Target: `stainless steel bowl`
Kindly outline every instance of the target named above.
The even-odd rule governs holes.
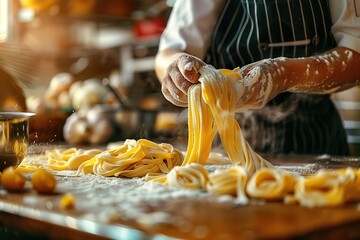
[[[27,153],[28,144],[29,126],[29,118],[34,115],[33,113],[21,112],[0,112],[0,171],[1,171],[10,166],[18,166],[24,158]]]

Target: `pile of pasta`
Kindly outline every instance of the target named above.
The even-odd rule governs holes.
[[[243,136],[240,125],[235,118],[235,106],[238,98],[236,89],[242,78],[237,70],[215,69],[211,66],[204,66],[200,71],[201,76],[200,83],[190,87],[188,94],[188,125],[189,133],[187,150],[185,156],[178,150],[171,145],[163,143],[159,144],[146,139],[132,140],[126,140],[122,146],[103,151],[95,149],[87,150],[73,148],[62,150],[57,149],[46,152],[47,164],[38,165],[34,162],[23,163],[18,168],[23,171],[33,171],[40,167],[48,168],[56,171],[63,170],[75,170],[77,174],[96,174],[104,176],[127,177],[145,177],[146,181],[164,184],[170,187],[182,188],[206,191],[215,195],[232,195],[241,203],[247,204],[251,199],[261,199],[271,201],[277,201],[281,200],[287,203],[298,203],[304,206],[338,206],[350,201],[358,200],[360,195],[360,170],[349,168],[337,170],[322,170],[315,174],[307,176],[301,176],[273,166],[253,150]],[[208,171],[205,166],[211,152],[212,143],[218,133],[231,163],[229,168],[219,168],[212,172]]]
[[[78,174],[95,174],[104,176],[127,177],[142,177],[150,173],[157,173],[159,172],[168,173],[174,166],[179,165],[183,162],[183,156],[181,152],[169,144],[163,143],[159,144],[145,139],[141,139],[137,141],[132,139],[128,139],[120,146],[116,148],[103,151],[98,149],[91,149],[87,150],[74,148],[64,149],[66,150],[59,149],[49,150],[44,153],[47,158],[47,163],[40,163],[37,160],[23,163],[17,169],[24,172],[33,172],[40,168],[45,168],[56,171],[67,170],[76,170]]]
[[[301,176],[285,170],[277,168],[263,168],[256,171],[253,175],[249,175],[243,166],[235,166],[228,168],[217,169],[213,172],[208,172],[203,165],[196,163],[192,163],[185,166],[177,166],[168,173],[166,179],[165,184],[172,187],[201,190],[206,191],[215,195],[229,195],[235,197],[238,203],[245,204],[249,203],[251,199],[271,201],[282,201],[287,204],[298,204],[309,207],[335,206],[339,206],[349,202],[360,200],[360,170],[351,168],[335,170],[327,170],[323,169],[315,174],[306,176]]]

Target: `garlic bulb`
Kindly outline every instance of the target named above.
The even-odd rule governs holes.
[[[100,81],[96,79],[89,79],[82,82],[81,86],[76,86],[76,89],[71,89],[72,101],[73,108],[76,110],[80,109],[82,107],[89,107],[102,103],[108,91],[106,87],[102,85]]]
[[[49,98],[57,98],[59,94],[63,92],[68,90],[74,81],[74,80],[73,76],[69,73],[63,72],[55,75],[51,80],[48,88],[45,94],[46,97]]]
[[[70,115],[66,121],[63,130],[63,134],[65,141],[71,144],[76,145],[88,144],[95,145],[104,144],[110,139],[113,134],[115,130],[115,125],[112,120],[108,113],[100,106],[96,106],[92,108],[82,108]]]

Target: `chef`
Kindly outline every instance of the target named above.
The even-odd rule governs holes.
[[[331,93],[341,91],[357,85],[360,81],[360,0],[330,0],[308,1],[291,0],[287,1],[279,0],[250,1],[244,0],[183,0],[176,1],[166,28],[162,35],[155,65],[157,75],[162,84],[162,92],[166,99],[178,106],[187,107],[187,91],[190,85],[199,83],[199,69],[206,64],[219,68],[233,69],[239,67],[244,83],[238,94],[237,107],[240,122],[247,140],[255,151],[265,153],[326,154],[347,155],[348,151],[346,136],[340,117],[330,98]]]

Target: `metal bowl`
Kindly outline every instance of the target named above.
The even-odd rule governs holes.
[[[1,171],[10,166],[18,166],[24,158],[27,153],[28,144],[29,128],[29,118],[34,115],[33,113],[23,112],[0,112],[0,171]]]

